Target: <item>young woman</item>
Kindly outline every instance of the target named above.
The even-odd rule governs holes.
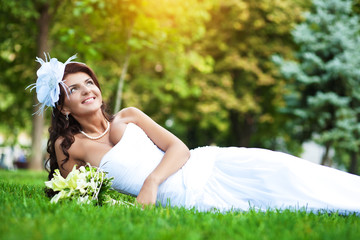
[[[163,205],[180,206],[205,211],[215,208],[221,211],[236,210],[247,210],[252,207],[259,210],[276,209],[302,209],[306,211],[339,211],[343,213],[360,212],[360,177],[334,169],[314,164],[287,154],[263,149],[228,147],[230,148],[208,147],[198,148],[190,151],[181,140],[156,123],[144,113],[135,108],[126,108],[112,116],[106,114],[99,84],[93,71],[83,63],[73,63],[71,58],[63,64],[50,56],[49,61],[36,58],[42,64],[38,72],[38,79],[35,85],[42,111],[45,106],[51,106],[53,111],[48,146],[50,168],[49,181],[52,177],[55,169],[59,168],[61,173],[65,178],[75,164],[82,165],[89,163],[104,170],[110,177],[114,177],[113,186],[117,191],[134,196],[140,204],[152,204],[159,203]]]

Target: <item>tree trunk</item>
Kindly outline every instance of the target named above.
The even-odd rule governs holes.
[[[44,119],[43,115],[35,114],[33,116],[32,141],[32,155],[30,163],[30,169],[39,170],[43,170],[43,151],[42,146],[44,123]],[[39,10],[38,28],[37,51],[37,56],[42,57],[44,52],[48,52],[48,36],[50,20],[49,7],[48,3],[44,3]],[[37,112],[39,108],[38,102],[36,97],[36,93],[34,90],[34,101],[35,103],[34,112]]]
[[[124,81],[126,76],[129,63],[130,57],[130,53],[128,52],[126,56],[124,64],[122,70],[118,86],[116,96],[116,103],[114,109],[114,114],[116,114],[121,108],[122,101],[122,97]]]
[[[349,173],[356,174],[358,174],[358,154],[356,152],[352,152],[351,155],[351,159],[349,169]]]
[[[332,165],[332,162],[329,155],[330,149],[331,144],[330,143],[326,143],[325,146],[325,153],[324,153],[321,161],[321,165],[330,166]]]
[[[240,113],[235,111],[230,111],[231,133],[232,145],[235,144],[236,146],[243,147],[249,147],[250,145],[251,136],[252,136],[254,128],[254,122],[252,116],[248,115],[242,116],[240,118]]]
[[[126,54],[125,59],[122,70],[116,94],[115,102],[114,113],[115,114],[119,111],[120,111],[122,103],[122,97],[124,82],[127,72],[131,54],[131,49],[128,43],[127,45]],[[134,23],[132,22],[127,33],[127,41],[129,41],[131,39],[132,35],[133,25]]]

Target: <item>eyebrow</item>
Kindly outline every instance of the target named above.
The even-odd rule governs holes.
[[[74,86],[77,86],[79,84],[77,83],[75,84],[73,84],[68,87],[70,88]],[[93,78],[90,77],[84,80],[84,82],[85,82],[90,79],[91,80]]]

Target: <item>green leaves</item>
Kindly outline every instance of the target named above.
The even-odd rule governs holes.
[[[360,51],[358,47],[360,43],[360,30],[358,16],[353,14],[351,1],[332,0],[328,1],[316,0],[313,4],[312,11],[307,13],[305,21],[297,26],[293,31],[294,41],[298,44],[299,49],[296,55],[298,61],[284,61],[278,57],[273,57],[274,62],[279,65],[282,75],[291,81],[289,87],[298,92],[297,102],[291,102],[292,113],[298,115],[300,109],[302,118],[298,120],[297,127],[308,134],[303,135],[305,139],[312,139],[328,148],[333,148],[338,152],[358,152],[359,146],[359,106],[359,93],[360,81],[358,67],[360,63]],[[328,160],[328,155],[323,157]]]
[[[48,43],[51,48],[51,55],[61,60],[78,53],[77,61],[84,62],[94,69],[101,84],[103,97],[110,109],[114,109],[118,101],[122,100],[121,107],[135,106],[140,108],[161,124],[172,122],[168,127],[191,147],[210,144],[264,147],[274,149],[285,146],[280,141],[290,145],[295,142],[283,126],[289,124],[288,115],[282,114],[285,103],[282,94],[292,91],[286,87],[285,77],[279,76],[277,67],[270,58],[275,54],[291,58],[294,46],[290,32],[294,25],[302,19],[301,13],[307,3],[300,1],[264,1],[172,0],[147,1],[143,0],[72,0],[68,1],[49,1],[51,18]],[[35,63],[38,8],[47,1],[23,1],[23,6],[11,1],[1,6],[4,19],[0,24],[4,36],[0,36],[1,79],[0,98],[1,123],[6,131],[17,134],[9,125],[15,126],[20,131],[31,127],[32,102],[29,94],[24,94],[24,88],[35,80],[37,67]],[[339,76],[343,71],[342,62],[357,56],[344,54],[343,59],[328,65],[316,54],[303,55],[308,64],[303,67],[294,63],[287,74],[292,77],[298,76],[303,83],[326,84],[325,78],[315,74],[318,69],[336,68]],[[348,90],[360,98],[355,79]],[[321,42],[313,35],[305,35],[315,43]],[[316,45],[317,49],[326,49],[322,45]],[[343,43],[339,34],[337,42]],[[358,73],[353,70],[353,77]],[[355,69],[349,66],[345,69]]]

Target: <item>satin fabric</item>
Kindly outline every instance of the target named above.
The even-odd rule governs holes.
[[[158,189],[157,200],[163,206],[167,205],[191,208],[201,211],[208,211],[214,209],[221,211],[254,209],[264,211],[271,209],[300,209],[306,211],[324,211],[329,212],[336,211],[343,213],[360,212],[360,177],[331,168],[315,164],[310,162],[284,153],[256,148],[242,148],[232,147],[224,148],[209,146],[191,150],[191,157],[185,165],[161,184]],[[108,173],[109,177],[114,177],[113,188],[122,193],[137,196],[145,179],[160,162],[164,154],[149,138],[142,129],[135,124],[129,123],[120,142],[104,155],[99,167]]]

